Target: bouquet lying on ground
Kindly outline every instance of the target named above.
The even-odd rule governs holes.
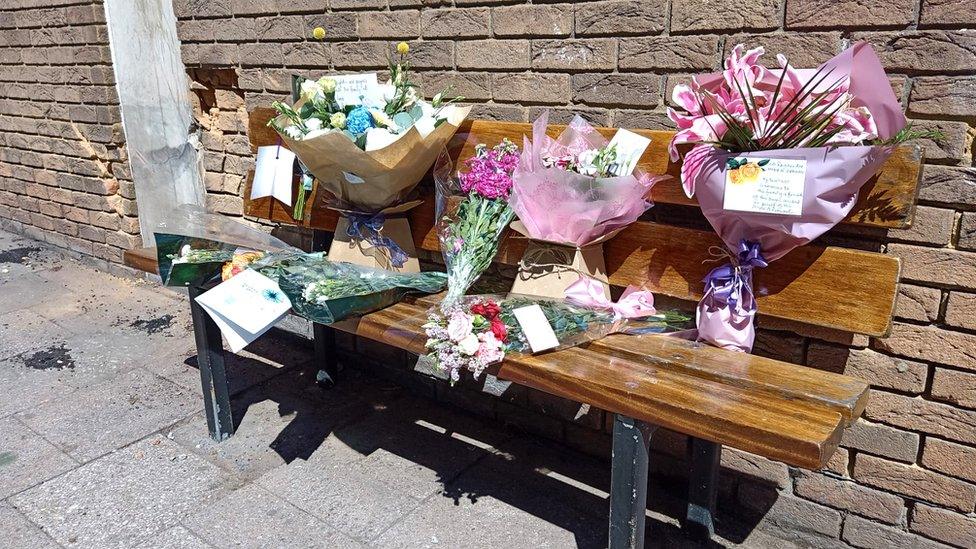
[[[457,302],[487,268],[498,251],[501,237],[515,214],[506,202],[513,182],[511,176],[519,160],[518,147],[506,139],[492,148],[479,143],[474,156],[464,162],[467,172],[456,174],[446,150],[442,152],[434,171],[436,191],[436,229],[447,268],[448,289],[441,306],[446,308]]]
[[[890,154],[892,145],[917,137],[932,137],[931,133],[911,131],[877,56],[868,44],[860,42],[815,69],[795,70],[783,56],[778,56],[780,69],[768,69],[758,63],[764,49],[745,50],[741,44],[733,49],[723,72],[696,77],[690,86],[678,85],[672,99],[682,110],[669,109],[669,117],[679,126],[670,146],[672,160],[679,159],[678,144],[692,144],[681,169],[682,184],[688,196],[696,195],[703,213],[727,246],[730,263],[714,269],[706,279],[705,293],[698,309],[699,337],[715,345],[749,352],[754,339],[755,298],[752,288],[752,271],[825,233],[850,213],[862,185],[875,175]]]
[[[638,158],[619,149],[617,144],[611,143],[581,117],[577,115],[556,140],[546,136],[548,112],[544,112],[533,124],[532,140],[526,138],[518,167],[513,176],[513,186],[509,202],[532,239],[582,247],[633,222],[651,206],[645,199],[654,183],[661,178],[653,177],[635,169]]]
[[[349,220],[347,234],[354,242],[367,241],[375,247],[388,250],[392,259],[402,257],[403,252],[393,240],[383,237],[382,229],[385,217],[394,213],[393,207],[404,202],[429,169],[442,149],[466,117],[470,109],[452,104],[461,98],[446,98],[444,92],[436,94],[430,102],[424,100],[416,85],[409,79],[408,44],[402,43],[397,47],[398,57],[390,60],[390,81],[367,90],[353,103],[343,104],[336,97],[338,82],[345,75],[327,76],[318,80],[304,80],[299,85],[299,101],[291,107],[278,102],[273,105],[280,114],[268,123],[279,133],[285,146],[296,154],[307,177],[302,180],[309,183],[314,177],[336,199],[328,204]]]
[[[635,330],[641,333],[661,332],[683,328],[688,318],[676,313],[659,313],[655,310],[651,293],[629,288],[616,304],[603,297],[601,287],[593,287],[591,279],[581,278],[579,282],[567,289],[567,299],[552,299],[514,294],[465,296],[445,309],[434,308],[428,312],[427,321],[423,326],[427,337],[428,358],[440,369],[449,375],[452,383],[459,380],[462,371],[467,370],[477,379],[488,366],[501,362],[508,354],[529,354],[533,352],[514,311],[538,305],[559,343],[553,350],[575,346],[619,332]]]

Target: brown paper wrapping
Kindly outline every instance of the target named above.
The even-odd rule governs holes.
[[[380,234],[393,240],[404,252],[409,257],[402,267],[397,267],[392,264],[388,250],[374,247],[369,241],[351,239],[346,232],[349,225],[347,214],[356,213],[334,207],[340,214],[327,257],[331,260],[351,263],[368,267],[406,273],[420,273],[420,265],[408,219],[401,215],[421,204],[422,200],[416,200],[383,209],[379,212],[386,216],[399,216],[385,219]]]
[[[333,194],[343,207],[363,213],[377,212],[404,199],[418,184],[471,110],[471,106],[450,108],[447,121],[436,128],[424,139],[414,126],[407,133],[386,147],[368,152],[361,149],[342,132],[332,132],[307,140],[295,140],[279,133],[286,146],[298,156],[314,176],[321,182],[323,189]],[[279,116],[279,121],[283,124],[288,120]]]
[[[517,220],[510,225],[513,230],[529,239],[527,246],[511,291],[515,293],[555,298],[563,298],[565,289],[584,274],[601,282],[603,286],[606,297],[610,299],[610,289],[606,270],[603,244],[622,230],[622,228],[611,232],[585,245],[578,247],[570,243],[530,239],[525,226]]]

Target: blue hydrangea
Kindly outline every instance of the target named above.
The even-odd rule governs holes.
[[[361,106],[355,108],[348,113],[346,120],[346,129],[350,132],[356,135],[363,133],[375,126],[373,121],[372,116],[367,108]]]

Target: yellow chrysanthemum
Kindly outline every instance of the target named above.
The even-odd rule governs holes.
[[[312,32],[312,36],[317,40],[323,40],[326,35],[326,30],[321,27],[315,27]]]
[[[397,52],[401,55],[405,55],[408,54],[410,48],[408,44],[405,42],[401,42],[397,44],[396,48]]]

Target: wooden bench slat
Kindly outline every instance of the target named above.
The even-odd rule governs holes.
[[[653,365],[589,349],[577,347],[539,355],[511,356],[491,371],[502,379],[694,436],[809,469],[822,468],[839,443],[846,420],[836,408],[820,401],[796,399],[787,392],[779,394],[771,390],[756,390],[699,375],[700,371],[672,367],[675,361]],[[335,324],[337,328],[419,354],[425,352],[422,325],[425,308],[404,302],[353,321]],[[808,368],[769,360],[784,371],[781,378],[798,378],[808,369],[810,376],[821,373]]]
[[[764,358],[724,351],[665,337],[615,335],[580,347],[534,356],[510,357],[493,371],[500,378],[702,438],[806,468],[819,469],[836,448],[845,424],[862,413],[867,385],[851,378]],[[338,329],[389,344],[416,354],[424,353],[423,314],[438,296],[408,300],[358,319],[349,319],[332,325]],[[151,248],[126,252],[126,264],[155,273],[155,252]]]
[[[650,335],[634,336],[617,334],[592,342],[587,348],[607,354],[671,369],[693,376],[720,382],[724,385],[765,392],[787,399],[813,402],[837,411],[848,423],[861,415],[866,405],[870,386],[866,382],[850,377],[807,367],[783,368],[780,361],[749,354],[733,354],[715,347],[674,337],[662,337]]]
[[[878,175],[865,185],[857,203],[844,223],[881,228],[908,228],[913,221],[921,174],[922,151],[919,145],[905,145],[897,147]],[[697,207],[697,201],[684,195],[679,182],[680,163],[671,163],[666,148],[674,132],[669,131],[637,129],[631,131],[652,138],[651,146],[646,150],[639,163],[640,167],[649,173],[673,175],[674,179],[662,182],[654,187],[652,197],[655,202]],[[467,120],[460,128],[451,146],[456,158],[467,158],[473,155],[476,143],[494,144],[504,138],[509,138],[521,146],[523,135],[531,135],[531,124],[482,120]],[[253,148],[279,143],[278,135],[265,124],[275,112],[270,109],[260,108],[251,112],[249,120],[249,137]],[[295,224],[285,206],[269,198],[259,199],[253,208],[246,204],[247,214],[276,221]],[[565,126],[551,125],[548,129],[549,135],[556,136]],[[604,136],[611,137],[616,128],[597,128]],[[245,197],[249,196],[250,176],[249,177]]]

